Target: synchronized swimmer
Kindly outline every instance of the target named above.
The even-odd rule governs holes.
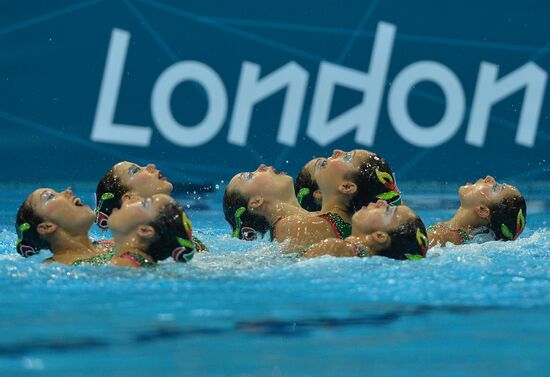
[[[332,156],[316,158],[305,164],[295,181],[289,176],[263,164],[253,171],[237,173],[227,185],[223,199],[223,214],[231,227],[233,237],[248,241],[269,235],[270,240],[280,242],[283,252],[295,253],[307,258],[325,255],[344,257],[382,256],[395,259],[422,259],[430,247],[500,240],[515,240],[524,229],[526,220],[526,203],[519,190],[511,185],[498,183],[491,175],[459,188],[460,206],[450,220],[426,227],[418,215],[406,205],[389,164],[380,156],[368,150],[357,149],[352,151],[333,150]],[[173,185],[152,163],[144,167],[125,161],[111,167],[97,185],[95,211],[85,204],[69,189],[59,192],[49,188],[37,189],[28,196],[18,210],[15,224],[18,237],[16,251],[25,258],[34,255],[47,248],[53,253],[43,263],[60,263],[68,265],[112,265],[126,267],[147,267],[171,257],[178,262],[190,262],[196,252],[208,252],[207,247],[193,235],[191,222],[182,208],[171,196]],[[94,222],[103,230],[111,229],[113,239],[92,242],[88,233]]]

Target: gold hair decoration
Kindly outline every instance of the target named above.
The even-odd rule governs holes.
[[[394,199],[396,205],[399,205],[401,201],[400,198],[400,192],[395,183],[395,180],[393,176],[387,172],[380,171],[378,168],[375,168],[375,172],[378,180],[390,191],[376,195],[377,198],[388,201]]]
[[[513,235],[505,224],[501,224],[501,231],[504,236],[508,239],[510,240],[514,240],[518,238],[519,236],[523,231],[524,230],[526,221],[525,220],[522,209],[520,209],[516,218],[516,225],[515,234]]]
[[[427,237],[421,232],[420,228],[417,228],[416,235],[416,239],[422,251],[422,255],[424,256],[426,255],[429,244],[429,241]]]

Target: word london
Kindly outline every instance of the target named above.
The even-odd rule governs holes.
[[[321,61],[306,132],[321,147],[332,143],[355,129],[355,140],[359,145],[373,146],[396,32],[396,25],[380,22],[377,28],[368,73]],[[462,84],[454,72],[441,63],[426,60],[415,62],[402,69],[392,81],[387,100],[389,117],[396,132],[410,144],[420,147],[433,147],[443,144],[454,136],[462,124],[466,109],[465,93]],[[225,122],[228,108],[228,95],[221,77],[210,67],[198,61],[180,61],[167,68],[157,79],[151,94],[151,113],[158,131],[171,142],[180,146],[191,147],[206,144],[219,133]],[[525,92],[515,139],[517,144],[529,147],[534,146],[548,74],[534,62],[529,62],[503,77],[498,78],[499,69],[497,65],[487,62],[481,62],[471,108],[465,140],[467,144],[482,147],[485,143],[491,109],[496,103],[521,90]],[[261,68],[257,63],[243,62],[228,134],[228,143],[241,146],[246,146],[254,105],[282,90],[286,90],[276,142],[295,147],[310,74],[296,62],[290,62],[260,79]],[[150,145],[152,129],[144,126],[114,124],[114,117],[130,39],[130,32],[113,28],[91,137],[93,141],[146,147]],[[445,108],[442,118],[435,124],[427,127],[416,124],[408,113],[407,100],[414,86],[425,81],[435,83],[444,92]],[[184,125],[175,120],[170,107],[171,97],[176,87],[184,81],[194,81],[204,89],[208,103],[206,114],[198,124]],[[364,93],[360,104],[331,119],[328,116],[337,85]]]

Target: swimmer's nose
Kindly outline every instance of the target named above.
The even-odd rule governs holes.
[[[486,175],[485,181],[486,183],[493,184],[496,182],[494,178],[494,177],[488,175],[487,177]]]
[[[267,170],[267,166],[264,164],[260,164],[257,169],[257,171],[263,171]]]
[[[154,172],[156,169],[156,165],[154,164],[148,164],[146,168],[149,172]]]
[[[342,150],[336,149],[334,150],[333,151],[332,157],[334,158],[337,158],[341,156],[344,152]]]
[[[388,205],[386,201],[379,199],[376,203],[376,207],[378,208],[383,207],[387,207]]]
[[[66,194],[66,196],[70,197],[74,196],[73,191],[72,193],[72,189],[71,187],[67,187],[65,191],[64,190],[64,194]]]

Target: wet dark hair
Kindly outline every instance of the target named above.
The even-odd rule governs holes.
[[[523,217],[524,223],[527,215],[526,210],[526,202],[522,195],[518,194],[511,197],[504,198],[504,199],[497,203],[492,203],[488,205],[490,212],[490,220],[489,227],[494,233],[497,240],[513,240],[517,238],[523,230],[523,227],[518,226],[518,218],[520,210]],[[504,234],[502,225],[505,225],[510,232],[513,239],[511,239]]]
[[[393,178],[391,178],[394,189],[396,190],[394,179],[394,175],[388,163],[381,157],[374,153],[369,155],[364,162],[360,165],[358,169],[350,173],[346,178],[348,179],[357,185],[357,191],[352,195],[349,207],[353,212],[355,212],[370,203],[379,200],[378,195],[386,193],[392,190],[389,183],[386,184],[382,183],[376,173],[377,168],[379,172],[388,174]],[[391,202],[391,200],[386,201]]]
[[[317,190],[319,190],[318,184],[304,166],[296,178],[294,184],[295,194],[298,195],[299,191],[304,188],[309,189],[309,193],[303,197],[301,203],[300,203],[303,208],[311,212],[321,211],[321,206],[314,197],[313,193]]]
[[[377,255],[379,255],[394,259],[402,260],[407,259],[406,254],[425,256],[427,248],[427,244],[423,247],[420,245],[417,239],[417,229],[427,239],[427,234],[425,226],[422,220],[418,216],[404,224],[399,225],[397,228],[388,233],[391,241],[388,247],[382,250],[378,251]]]
[[[242,229],[246,227],[251,228],[256,232],[262,234],[272,230],[272,228],[268,221],[263,216],[254,213],[248,209],[248,200],[237,190],[230,192],[226,187],[223,200],[223,208],[225,220],[229,223],[233,231],[238,227],[235,218],[235,213],[239,208],[243,207],[247,210],[241,215],[241,232],[239,235],[239,239],[254,240],[247,233],[247,237],[243,237],[244,233]]]
[[[148,247],[148,254],[157,261],[166,259],[172,255],[173,251],[181,246],[177,238],[189,241],[192,241],[191,229],[186,229],[183,222],[188,218],[180,205],[173,199],[159,210],[159,214],[157,218],[150,223],[155,231],[155,236]]]
[[[124,194],[130,191],[128,187],[124,186],[119,178],[114,173],[114,168],[111,168],[99,182],[96,189],[96,209],[97,213],[96,222],[99,227],[103,229],[108,229],[107,219],[115,208],[120,208],[122,203],[122,198]],[[109,192],[115,196],[113,198],[101,201],[101,196]],[[97,209],[97,207],[101,202],[101,207]]]
[[[43,249],[51,249],[51,245],[48,241],[44,240],[37,230],[37,226],[41,223],[45,221],[45,219],[38,215],[32,207],[29,199],[26,199],[20,207],[17,212],[15,226],[18,237],[20,236],[19,229],[22,224],[27,223],[30,225],[29,229],[25,230],[22,235],[22,241],[16,244],[16,249],[19,254],[24,257],[29,257],[38,253]]]

